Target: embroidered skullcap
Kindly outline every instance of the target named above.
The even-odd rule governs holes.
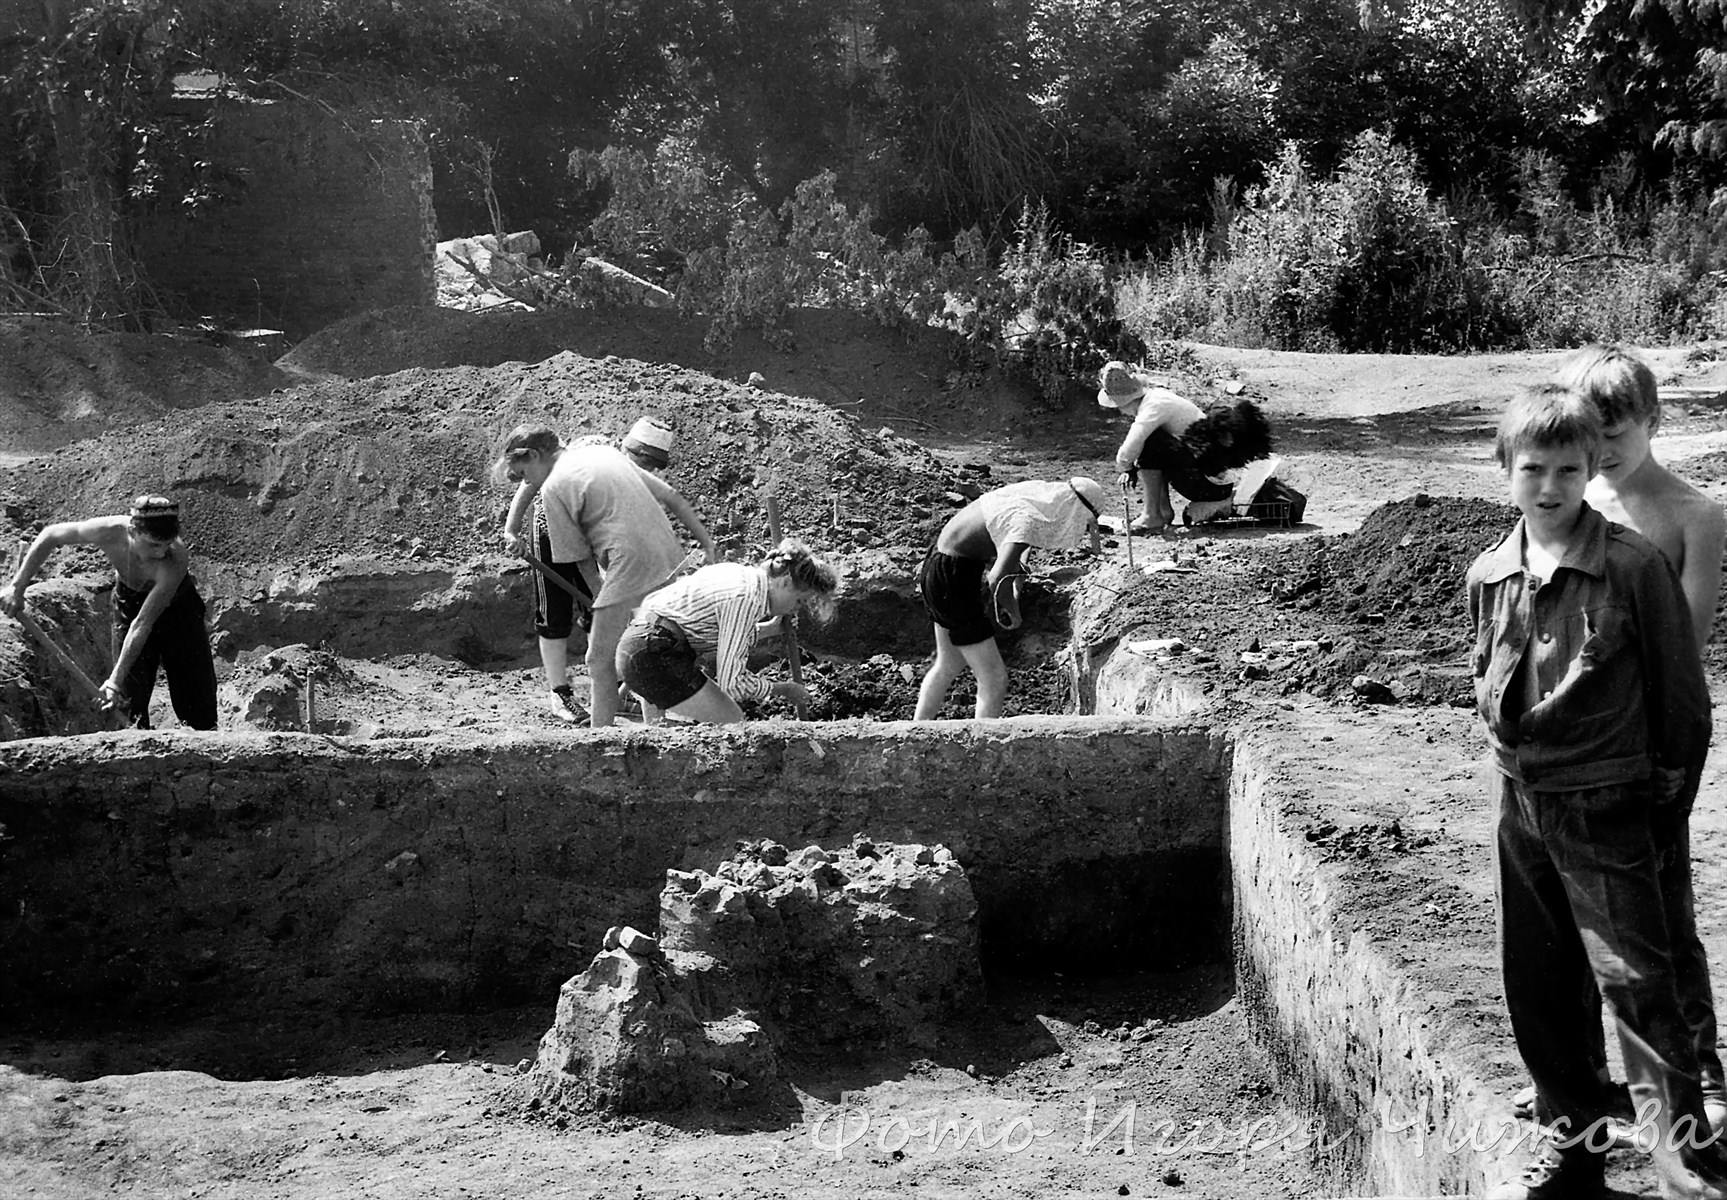
[[[177,517],[181,514],[179,503],[165,496],[150,494],[142,494],[135,497],[129,515],[133,519],[139,519],[161,517]]]

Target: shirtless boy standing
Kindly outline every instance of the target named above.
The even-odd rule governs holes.
[[[135,727],[149,728],[149,708],[158,665],[166,675],[173,709],[182,722],[196,730],[217,728],[217,685],[204,616],[206,607],[189,572],[189,550],[180,536],[179,504],[164,496],[140,495],[128,514],[49,524],[35,538],[8,587],[0,591],[0,610],[14,617],[23,611],[25,590],[54,548],[75,544],[93,544],[106,555],[115,572],[114,625],[119,647],[112,671],[99,688],[106,707],[122,707]]]
[[[1657,461],[1650,444],[1662,421],[1656,381],[1647,363],[1617,345],[1596,345],[1579,350],[1561,365],[1556,380],[1590,402],[1604,425],[1599,470],[1586,489],[1585,500],[1605,517],[1633,530],[1658,547],[1678,575],[1699,648],[1707,643],[1718,603],[1727,520],[1720,505]],[[1682,1013],[1694,1038],[1707,1117],[1715,1131],[1727,1126],[1727,1080],[1716,1044],[1717,1031],[1707,959],[1696,930],[1690,854],[1689,819],[1697,787],[1694,779],[1663,822],[1670,839],[1659,877],[1667,895],[1675,977]],[[1606,1079],[1605,1048],[1593,1046],[1599,1073]],[[1620,1090],[1607,1083],[1610,1099]]]
[[[1586,501],[1603,515],[1638,532],[1661,549],[1680,578],[1699,647],[1707,642],[1718,602],[1727,520],[1720,505],[1657,461],[1650,443],[1660,427],[1661,411],[1654,375],[1643,361],[1618,346],[1590,346],[1570,357],[1561,367],[1558,380],[1592,402],[1600,414],[1605,432],[1600,470],[1587,489]]]

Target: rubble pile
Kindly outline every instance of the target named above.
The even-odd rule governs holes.
[[[668,307],[675,301],[668,291],[609,262],[590,255],[572,253],[560,268],[551,268],[543,257],[540,239],[530,230],[502,235],[486,234],[438,242],[435,262],[438,306],[478,312],[500,307],[518,309],[584,305],[602,302]]]
[[[713,873],[670,871],[661,899],[661,937],[657,940],[631,928],[613,929],[588,969],[562,986],[554,1025],[543,1037],[529,1083],[534,1103],[622,1112],[658,1111],[706,1104],[765,1101],[778,1086],[783,1048],[802,1043],[851,1044],[890,1037],[903,1044],[930,1045],[934,1025],[976,999],[981,989],[976,903],[962,867],[946,848],[873,843],[861,837],[837,853],[813,845],[793,853],[774,842],[745,843]]]
[[[772,841],[744,846],[715,872],[670,872],[661,899],[662,947],[711,1010],[746,1009],[799,1039],[848,1043],[887,1035],[915,1040],[928,1037],[930,1026],[975,999],[981,985],[976,902],[962,868],[947,848],[876,843],[860,838],[836,853],[813,845],[792,853]]]

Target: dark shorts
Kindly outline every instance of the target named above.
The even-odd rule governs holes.
[[[580,610],[570,594],[551,584],[536,570],[531,572],[535,599],[535,632],[540,638],[560,640],[569,638],[577,623],[585,630],[591,627],[591,617],[587,611]],[[576,562],[564,563],[553,562],[550,540],[543,513],[536,504],[537,556],[555,573],[569,582],[588,598],[591,607],[592,593]]]
[[[698,656],[684,635],[662,617],[653,624],[630,623],[619,643],[616,660],[621,679],[630,690],[645,701],[661,709],[669,709],[692,698],[711,680],[698,666]]]
[[[948,555],[931,547],[922,565],[919,581],[925,608],[934,622],[949,632],[950,640],[957,646],[977,644],[993,638],[996,632],[987,612],[984,593],[984,580],[988,565],[982,561]]]
[[[1194,501],[1216,501],[1233,495],[1233,485],[1214,482],[1199,470],[1191,453],[1178,437],[1162,429],[1152,432],[1145,443],[1136,465],[1141,469],[1155,470],[1163,473],[1169,486],[1184,498]]]

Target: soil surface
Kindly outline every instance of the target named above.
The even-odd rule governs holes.
[[[179,494],[222,653],[224,727],[268,723],[248,704],[262,681],[287,669],[318,679],[320,731],[430,736],[456,727],[481,734],[558,723],[542,708],[526,610],[507,653],[439,654],[394,643],[387,626],[339,647],[256,640],[254,611],[271,579],[372,579],[384,570],[523,580],[521,565],[492,553],[508,489],[488,476],[493,445],[518,420],[545,419],[568,435],[619,436],[643,412],[665,416],[680,434],[668,480],[690,498],[736,557],[765,544],[764,489],[774,490],[789,531],[834,554],[847,569],[852,628],[807,632],[816,717],[908,715],[931,643],[907,589],[925,547],[946,516],[978,491],[1019,479],[1089,474],[1112,487],[1110,459],[1124,423],[1089,400],[1048,409],[934,332],[903,338],[830,313],[802,314],[790,353],[745,341],[718,358],[702,350],[702,326],[658,310],[607,314],[390,310],[354,319],[312,337],[274,364],[200,341],[84,338],[37,322],[0,324],[0,510],[13,540],[52,520],[121,510],[135,491]],[[0,1194],[11,1196],[661,1196],[858,1195],[1311,1195],[1324,1178],[1296,1137],[1250,1153],[1229,1141],[1259,1117],[1296,1130],[1243,1036],[1226,966],[1191,964],[1164,973],[1090,979],[992,979],[992,1004],[927,1060],[878,1055],[794,1064],[798,1111],[768,1120],[721,1112],[667,1120],[551,1122],[518,1105],[516,1071],[550,1021],[554,996],[540,1010],[307,1027],[87,1029],[70,1017],[0,1034]],[[1450,758],[1471,738],[1461,572],[1510,523],[1489,431],[1515,385],[1541,380],[1559,356],[1417,357],[1294,355],[1190,345],[1170,352],[1171,384],[1199,398],[1254,397],[1272,417],[1286,476],[1309,496],[1301,526],[1212,525],[1130,540],[1113,512],[1102,556],[1039,555],[1028,629],[1012,642],[1010,712],[1071,711],[1079,702],[1058,659],[1070,622],[1089,651],[1143,653],[1202,693],[1369,721],[1381,704],[1416,712]],[[1727,499],[1727,360],[1716,345],[1650,351],[1669,406],[1656,451],[1713,496]],[[11,622],[0,619],[0,731],[29,735],[77,727],[63,683]],[[90,555],[62,552],[32,594],[32,609],[74,643],[105,581]],[[1131,1099],[1142,1131],[1162,1116],[1224,1135],[1221,1149],[1185,1144],[1119,1155],[1120,1131],[1085,1149]],[[993,1146],[952,1153],[915,1135],[927,1117],[976,1121]],[[1722,780],[1712,769],[1699,810],[1699,846],[1719,842],[1727,819],[1705,813]],[[1442,975],[1443,945],[1403,933]],[[1336,852],[1369,859],[1383,847],[1364,834]],[[1727,915],[1710,908],[1699,920],[1717,946]]]

